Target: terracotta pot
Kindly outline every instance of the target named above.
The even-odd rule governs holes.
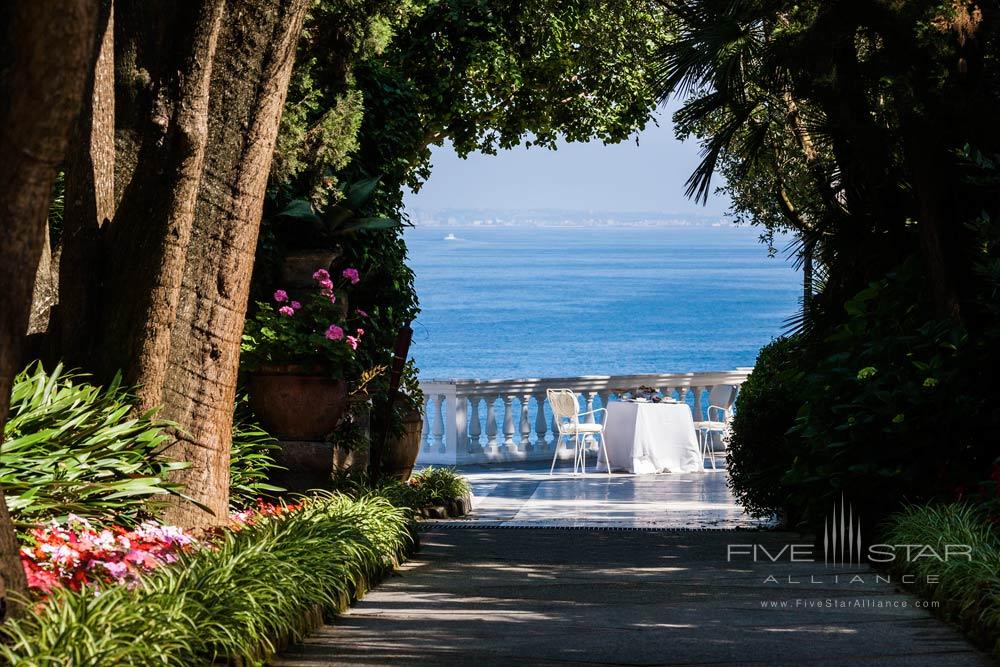
[[[384,469],[387,475],[402,481],[408,480],[411,474],[419,453],[423,423],[423,419],[420,412],[415,411],[408,414],[403,420],[404,433],[399,439],[389,442],[385,452]]]
[[[252,375],[248,385],[250,406],[269,433],[281,440],[312,441],[324,441],[336,427],[344,413],[347,403],[347,384],[344,380],[331,378],[315,366],[286,365],[265,367]]]
[[[289,252],[284,258],[281,269],[281,278],[282,284],[286,289],[305,288],[312,288],[315,284],[312,275],[319,268],[329,269],[331,265],[340,255],[340,251],[322,250],[316,251],[297,251]]]

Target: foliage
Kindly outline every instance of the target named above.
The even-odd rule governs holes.
[[[253,370],[263,365],[286,364],[321,364],[336,377],[346,377],[352,370],[356,349],[365,332],[363,328],[354,326],[359,323],[363,316],[357,312],[347,313],[343,305],[346,286],[360,282],[359,272],[353,268],[344,269],[336,285],[326,269],[320,268],[313,275],[316,286],[308,293],[308,302],[304,305],[290,296],[285,290],[279,289],[273,293],[273,303],[258,302],[257,312],[247,320],[244,330],[241,361],[245,369]]]
[[[266,483],[271,471],[284,469],[276,463],[272,455],[280,449],[280,443],[251,418],[245,401],[242,397],[237,403],[233,426],[230,454],[230,485],[229,496],[231,509],[240,509],[248,507],[259,498],[283,491],[285,489]]]
[[[786,505],[787,491],[781,482],[798,454],[798,438],[787,433],[794,424],[801,402],[802,371],[798,368],[803,356],[795,338],[780,338],[760,350],[754,369],[740,388],[732,423],[732,432],[727,455],[729,483],[739,504],[754,517],[767,517],[778,514],[795,523],[794,508]]]
[[[859,293],[846,306],[848,319],[823,341],[824,355],[806,375],[801,394],[804,406],[795,429],[800,437],[798,456],[785,481],[793,491],[790,501],[814,518],[821,516],[821,509],[842,492],[874,518],[897,507],[902,499],[918,503],[933,498],[950,499],[968,494],[988,475],[997,453],[984,435],[1000,425],[988,370],[996,363],[996,328],[988,338],[972,340],[966,327],[950,319],[926,319],[920,306],[911,302],[914,281],[921,281],[915,260]]]
[[[439,468],[427,467],[413,474],[406,484],[410,489],[411,506],[417,508],[435,505],[440,505],[465,496],[471,492],[471,488],[465,478],[460,475],[452,468]]]
[[[216,660],[242,658],[256,661],[275,649],[275,641],[282,636],[296,636],[299,618],[316,603],[334,611],[352,596],[358,596],[402,555],[410,539],[407,514],[376,495],[352,499],[338,494],[306,500],[301,509],[254,522],[240,530],[224,532],[210,547],[183,553],[173,566],[156,569],[133,587],[107,586],[97,596],[91,591],[55,590],[45,604],[30,609],[24,617],[4,624],[2,631],[7,640],[0,647],[0,656],[15,665],[177,665],[208,664]]]
[[[354,496],[363,495],[373,488],[380,495],[386,497],[395,506],[418,510],[422,508],[445,504],[471,494],[471,488],[467,480],[451,468],[437,468],[429,467],[416,472],[405,482],[395,479],[385,478],[374,480],[369,472],[342,471],[334,477],[334,487],[340,492]]]
[[[169,439],[165,431],[171,424],[156,419],[153,412],[134,416],[130,397],[117,376],[107,388],[90,384],[84,375],[67,372],[59,364],[50,374],[38,362],[14,378],[10,416],[4,427],[4,441],[0,456],[0,481],[13,519],[22,525],[53,518],[63,520],[70,514],[101,522],[110,520],[132,526],[151,514],[151,499],[179,493],[178,486],[165,481],[169,472],[185,466],[160,456],[160,449]]]
[[[724,173],[736,217],[762,226],[766,240],[776,231],[795,230],[798,253],[810,252],[820,269],[820,279],[796,326],[801,354],[796,363],[802,374],[793,403],[801,407],[793,434],[795,450],[776,496],[758,497],[781,467],[768,458],[738,457],[737,473],[755,493],[746,502],[796,509],[805,523],[817,523],[832,499],[846,495],[869,521],[897,509],[901,503],[969,496],[985,488],[995,457],[983,435],[1000,425],[996,406],[999,395],[985,369],[995,367],[1000,318],[995,304],[1000,280],[996,154],[1000,154],[1000,136],[991,110],[1000,103],[1000,25],[983,18],[996,7],[929,0],[908,3],[746,2],[666,2],[672,38],[661,44],[655,78],[660,98],[685,97],[675,117],[680,133],[702,141],[703,160],[688,182],[690,196],[707,197],[714,173]],[[764,401],[740,409],[740,420],[763,423],[777,406]]]
[[[913,575],[914,585],[920,594],[942,603],[941,611],[947,618],[961,624],[978,642],[991,647],[995,656],[1000,657],[1000,581],[996,575],[1000,570],[1000,546],[995,527],[979,509],[968,504],[953,503],[944,505],[910,506],[890,517],[883,529],[882,538],[887,544],[908,544],[929,545],[942,554],[946,545],[967,545],[972,548],[971,559],[952,557],[944,561],[932,558],[898,559],[891,564],[901,574]],[[927,575],[933,575],[937,583],[927,583]]]
[[[339,241],[346,240],[353,233],[363,230],[392,229],[399,227],[399,221],[384,217],[363,217],[358,213],[366,206],[378,184],[378,178],[368,178],[346,186],[335,203],[319,210],[307,199],[292,199],[276,214],[275,232],[288,248],[299,247],[309,249],[336,248]]]

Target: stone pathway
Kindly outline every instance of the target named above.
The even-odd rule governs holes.
[[[601,476],[547,478],[547,469],[468,471],[476,490],[477,513],[472,519],[427,525],[416,557],[333,624],[327,625],[273,663],[281,667],[328,667],[336,665],[419,665],[485,667],[505,665],[862,665],[967,666],[994,664],[914,599],[862,566],[827,567],[822,563],[754,562],[746,556],[727,558],[731,544],[760,545],[775,554],[786,544],[809,542],[798,535],[764,530],[712,530],[719,527],[754,527],[731,501],[723,473],[645,477]]]

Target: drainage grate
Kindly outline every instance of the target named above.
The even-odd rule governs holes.
[[[417,527],[420,532],[435,530],[475,529],[522,530],[586,531],[613,532],[745,532],[770,530],[766,527],[676,527],[642,526],[586,525],[558,525],[534,523],[527,523],[459,521],[422,523]]]

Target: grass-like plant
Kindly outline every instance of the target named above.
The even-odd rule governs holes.
[[[64,519],[70,512],[99,522],[111,518],[118,524],[133,524],[149,510],[150,499],[180,492],[180,487],[165,481],[168,473],[186,464],[166,460],[156,454],[167,438],[164,429],[170,424],[156,419],[154,412],[134,416],[131,398],[117,376],[107,388],[86,382],[86,376],[64,371],[61,364],[48,374],[39,362],[15,377],[12,394],[10,415],[4,427],[4,440],[0,455],[0,481],[13,519],[21,526],[52,518]]]
[[[929,599],[939,601],[943,614],[963,626],[979,643],[991,646],[996,656],[1000,658],[1000,542],[995,529],[981,509],[968,504],[952,503],[940,505],[912,506],[888,518],[881,540],[888,544],[906,544],[929,545],[939,554],[944,554],[946,545],[966,545],[971,548],[971,559],[953,555],[945,561],[930,557],[911,559],[898,558],[891,564],[896,572],[916,575],[914,587]],[[937,583],[927,583],[928,575],[933,575]]]
[[[298,635],[302,616],[317,603],[328,609],[340,609],[350,597],[360,595],[404,552],[410,539],[408,511],[392,506],[386,498],[372,495],[353,498],[335,493],[306,501],[303,508],[221,536],[212,548],[204,548],[182,557],[176,564],[151,573],[134,589],[116,586],[76,593],[64,589],[54,593],[45,604],[0,627],[6,642],[0,644],[0,657],[12,664],[27,667],[141,665],[183,666],[208,664],[220,659],[259,661],[275,649],[275,638]]]
[[[413,474],[409,481],[409,485],[413,497],[412,506],[417,508],[433,505],[441,505],[470,494],[470,488],[466,479],[460,475],[452,468],[441,468],[427,467]]]
[[[274,453],[281,448],[279,442],[246,414],[241,400],[238,404],[232,432],[232,443],[230,453],[230,506],[234,509],[241,509],[250,505],[259,498],[283,491],[284,489],[267,483],[270,471],[282,469],[274,460]]]

